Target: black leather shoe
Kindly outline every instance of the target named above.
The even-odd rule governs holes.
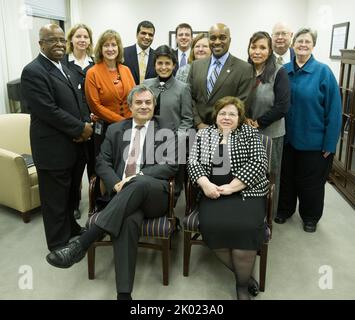
[[[86,253],[83,249],[81,244],[79,240],[75,240],[64,247],[53,251],[46,256],[47,262],[53,266],[60,268],[69,268],[74,264],[80,261],[84,258]]]
[[[255,297],[259,294],[260,290],[259,289],[259,285],[257,281],[252,277],[249,280],[248,287],[248,291],[251,296]]]
[[[132,300],[131,294],[129,293],[118,293],[117,298],[117,300]]]
[[[312,222],[305,222],[303,226],[304,231],[307,232],[311,233],[316,232],[316,225],[317,227],[316,223]]]
[[[287,219],[279,216],[277,216],[274,218],[274,222],[278,224],[283,224],[285,223]]]
[[[75,209],[74,212],[74,218],[77,220],[81,218],[81,213],[80,209]]]

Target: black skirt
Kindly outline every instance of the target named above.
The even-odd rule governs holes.
[[[252,197],[243,199],[241,193],[234,193],[227,196],[222,196],[217,199],[210,199],[203,195],[199,204],[199,212],[200,230],[205,243],[212,249],[220,249],[225,248],[247,250],[259,250],[265,239],[266,197]],[[217,174],[210,176],[210,181],[218,185],[229,184],[234,178],[231,173],[223,175]]]

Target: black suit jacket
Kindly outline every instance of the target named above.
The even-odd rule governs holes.
[[[88,111],[83,108],[81,102],[81,98],[75,89],[75,85],[71,80],[72,75],[68,69],[63,65],[64,72],[67,76],[67,79],[56,66],[40,53],[37,58],[30,63],[23,69],[21,77],[21,85],[22,95],[27,104],[31,114],[30,135],[32,154],[37,169],[56,170],[67,169],[74,165],[77,159],[79,152],[82,152],[83,144],[78,144],[73,142],[73,138],[79,137],[83,131],[85,125],[85,121],[90,121]]]
[[[169,130],[171,134],[169,138],[164,142],[154,138],[158,130],[162,128],[168,128],[163,124],[162,119],[154,116],[149,124],[144,143],[142,164],[141,169],[144,175],[151,176],[160,180],[165,189],[168,193],[168,181],[170,177],[174,177],[178,171],[177,158],[178,153],[177,151],[176,136],[174,130]],[[103,181],[107,190],[113,190],[115,184],[122,180],[124,170],[129,148],[132,124],[132,119],[128,119],[120,122],[111,124],[108,128],[105,139],[101,146],[100,153],[97,157],[96,162],[96,173]],[[168,151],[164,161],[161,152],[166,146]]]
[[[139,72],[139,67],[136,44],[131,46],[127,47],[124,48],[124,65],[126,65],[130,69],[133,76],[136,84],[139,84],[140,79]],[[146,72],[145,79],[148,79],[153,78],[157,76],[155,69],[154,62],[154,53],[155,51],[151,48],[150,48],[147,67]]]
[[[80,95],[82,98],[82,103],[90,110],[87,104],[85,96],[85,80],[87,71],[94,65],[94,62],[90,62],[90,64],[84,69],[74,63],[74,61],[69,61],[69,56],[67,53],[62,60],[61,63],[67,67],[71,72],[72,76],[71,81],[75,84],[75,88],[79,91]]]

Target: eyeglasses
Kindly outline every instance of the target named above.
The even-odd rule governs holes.
[[[231,113],[223,112],[219,112],[221,113],[216,114],[221,117],[225,117],[227,116],[231,118],[235,118],[239,116],[238,115],[237,113]]]
[[[48,39],[41,39],[41,41],[43,41],[51,45],[53,45],[57,43],[66,44],[67,42],[67,40],[63,38],[50,38]]]
[[[285,37],[290,34],[288,33],[290,32],[277,32],[273,34],[272,35],[272,36],[277,38],[278,37],[280,36]]]

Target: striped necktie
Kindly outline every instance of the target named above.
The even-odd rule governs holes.
[[[214,67],[210,76],[207,82],[207,94],[209,98],[210,96],[210,95],[216,82],[220,72],[221,62],[218,60],[217,59],[214,63]]]
[[[284,64],[284,61],[282,56],[278,56],[276,60],[277,64],[282,65]]]
[[[140,130],[145,126],[139,125],[141,126],[138,125],[134,128],[136,129],[135,136],[132,143],[133,143],[132,147],[127,160],[125,172],[125,177],[129,177],[136,174],[136,170],[137,162],[140,151]]]

